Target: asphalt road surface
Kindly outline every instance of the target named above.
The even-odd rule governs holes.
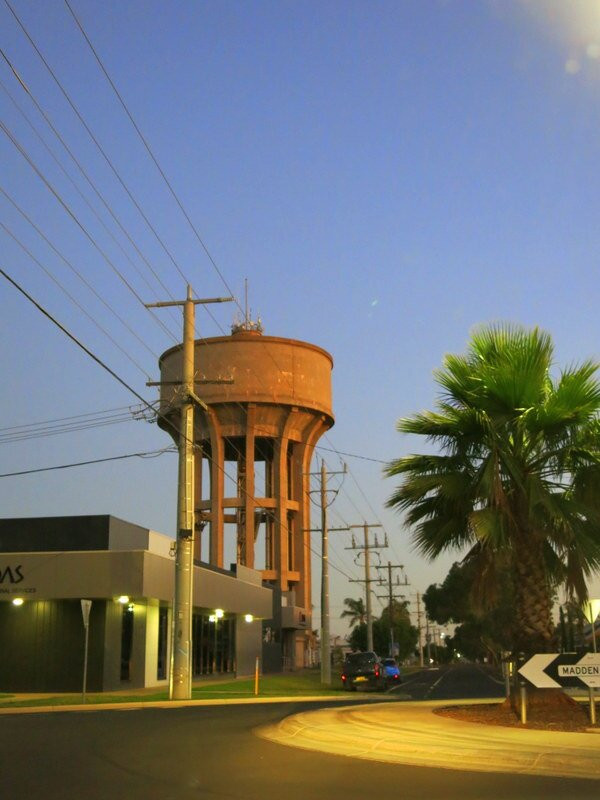
[[[600,787],[596,781],[468,772],[394,765],[322,754],[279,745],[255,737],[253,729],[310,707],[306,703],[202,707],[101,712],[25,714],[0,717],[0,795],[8,800],[190,800],[338,800],[439,800],[499,800],[510,799],[598,798]],[[441,691],[446,680],[449,688],[468,678],[468,672],[445,670],[441,683],[431,679],[428,689],[420,685],[419,691]],[[314,703],[312,707],[323,707],[326,703]]]
[[[468,664],[462,664],[422,670],[405,676],[402,684],[392,691],[401,695],[409,695],[412,700],[434,700],[472,698],[502,698],[505,693],[505,685],[500,673],[490,667]]]

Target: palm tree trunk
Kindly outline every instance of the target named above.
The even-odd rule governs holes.
[[[517,629],[514,633],[515,650],[528,657],[536,653],[553,652],[556,648],[554,626],[552,618],[552,608],[551,593],[544,567],[544,561],[541,543],[534,541],[531,536],[526,542],[521,540],[515,549],[514,573],[516,577],[515,585],[516,607],[516,621]]]

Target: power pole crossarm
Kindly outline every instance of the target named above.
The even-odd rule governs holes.
[[[185,306],[186,303],[190,302],[195,305],[202,304],[207,304],[229,302],[234,300],[234,297],[205,298],[194,299],[191,295],[191,287],[188,287],[188,296],[185,301],[165,301],[161,302],[144,304],[146,308],[161,308],[177,306]]]

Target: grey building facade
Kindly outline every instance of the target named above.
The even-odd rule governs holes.
[[[174,580],[173,538],[107,515],[96,516],[0,519],[0,691],[80,691],[82,684],[85,632],[80,600],[92,600],[89,621],[88,691],[168,686],[172,604]],[[252,674],[257,656],[262,660],[263,620],[273,617],[273,590],[263,587],[261,572],[239,565],[232,572],[196,562],[194,569],[193,678],[215,673]],[[215,609],[223,610],[223,616],[215,620]]]

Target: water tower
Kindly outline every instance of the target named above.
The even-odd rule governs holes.
[[[262,335],[261,325],[247,320],[233,327],[231,335],[195,340],[195,392],[208,407],[195,412],[194,441],[198,447],[195,459],[195,496],[196,558],[219,568],[229,567],[229,560],[261,571],[264,584],[274,587],[276,599],[281,597],[281,611],[275,610],[275,638],[280,637],[285,664],[299,667],[306,664],[307,633],[311,630],[310,465],[314,447],[321,435],[334,424],[331,399],[332,358],[325,350],[303,341]],[[164,421],[165,416],[178,425],[177,385],[182,378],[182,345],[167,350],[160,358],[161,386],[160,424],[171,434],[173,428]]]

